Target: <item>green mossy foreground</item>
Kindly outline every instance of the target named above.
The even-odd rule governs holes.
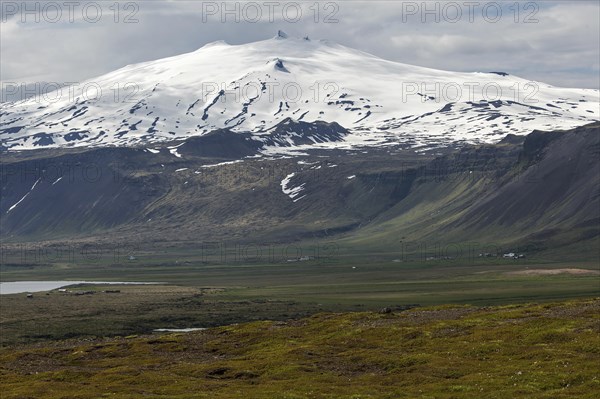
[[[578,398],[597,398],[600,391],[600,298],[557,303],[517,305],[487,308],[449,306],[417,309],[391,314],[363,313],[321,314],[297,321],[281,322],[256,322],[211,329],[199,332],[91,340],[65,341],[8,348],[0,350],[0,390],[3,398],[212,398]]]

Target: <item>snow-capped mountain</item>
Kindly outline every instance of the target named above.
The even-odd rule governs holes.
[[[536,129],[550,130],[574,127],[599,119],[599,90],[558,88],[542,83],[532,82],[500,72],[478,73],[447,72],[388,61],[366,53],[324,40],[289,37],[281,31],[273,39],[240,45],[230,45],[222,41],[209,44],[191,53],[128,66],[73,87],[18,102],[0,104],[0,138],[5,149],[22,150],[46,147],[103,146],[138,146],[204,135],[218,129],[252,133],[253,139],[267,143],[266,152],[274,153],[313,147],[347,147],[402,143],[414,147],[445,145],[454,142],[496,142],[509,133],[521,135]],[[279,145],[268,137],[277,129],[280,133],[289,122],[336,122],[347,132],[339,139],[312,139],[301,145]]]

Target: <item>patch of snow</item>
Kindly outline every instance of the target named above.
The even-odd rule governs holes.
[[[159,329],[155,329],[152,331],[157,332],[187,332],[202,331],[207,329],[205,328],[163,328]]]
[[[225,165],[229,165],[243,162],[243,160],[236,160],[232,161],[228,161],[215,164],[205,165],[200,166],[203,168],[211,168]]]
[[[294,203],[299,201],[300,200],[306,197],[306,195],[304,195],[298,198],[294,199],[293,200]]]
[[[38,178],[38,179],[33,185],[29,191],[16,203],[10,207],[6,213],[7,214],[19,205],[34,189],[41,179],[42,178]]]
[[[296,198],[304,189],[305,183],[302,183],[300,186],[289,188],[288,185],[293,177],[295,176],[295,173],[291,173],[284,178],[281,182],[281,188],[283,193],[287,195],[295,202],[298,201],[307,196],[306,195]]]
[[[175,146],[167,147],[168,148],[170,153],[175,156],[179,158],[182,158],[181,154],[179,154],[176,149],[186,143],[184,142]]]

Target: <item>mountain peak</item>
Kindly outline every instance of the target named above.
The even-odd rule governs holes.
[[[275,39],[286,39],[288,38],[288,34],[285,32],[281,30],[278,30],[277,35],[276,34]]]

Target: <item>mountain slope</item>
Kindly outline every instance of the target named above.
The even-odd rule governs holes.
[[[536,131],[525,137],[523,143],[465,148],[451,155],[437,159],[426,167],[427,171],[417,171],[409,195],[380,216],[362,231],[353,232],[347,239],[354,245],[383,248],[401,244],[403,236],[417,242],[509,245],[537,250],[552,250],[566,245],[581,244],[582,251],[597,257],[600,213],[600,125],[593,124],[571,130],[550,132]]]
[[[47,147],[109,146],[136,146],[208,134],[219,129],[251,133],[259,141],[267,142],[275,126],[286,120],[305,122],[335,122],[351,132],[341,140],[310,140],[292,145],[270,142],[268,153],[287,153],[312,148],[351,148],[389,143],[401,143],[413,147],[446,145],[458,141],[494,143],[509,133],[522,135],[537,129],[548,130],[578,126],[600,118],[598,90],[563,89],[499,73],[460,73],[435,70],[388,61],[329,41],[292,38],[280,32],[275,38],[242,45],[215,42],[187,54],[128,66],[73,87],[28,100],[0,105],[0,138],[5,149],[20,150]]]
[[[557,248],[575,243],[597,245],[600,206],[598,160],[600,125],[593,124],[567,131],[535,132],[520,140],[510,137],[495,145],[466,145],[457,150],[448,149],[438,155],[416,153],[410,150],[372,149],[368,151],[335,151],[298,158],[267,159],[257,158],[236,159],[249,141],[244,138],[223,149],[220,140],[238,139],[235,133],[220,131],[216,140],[209,135],[158,149],[113,148],[30,151],[6,154],[2,162],[1,233],[5,242],[40,240],[89,240],[109,243],[133,241],[150,245],[192,246],[204,241],[225,240],[248,243],[296,242],[314,239],[339,240],[353,248],[380,251],[400,248],[405,241],[463,243],[476,240],[507,246],[532,244],[540,249]],[[579,253],[585,257],[593,252],[590,247]],[[202,150],[208,147],[215,156],[209,157]],[[233,155],[225,150],[235,148]]]

